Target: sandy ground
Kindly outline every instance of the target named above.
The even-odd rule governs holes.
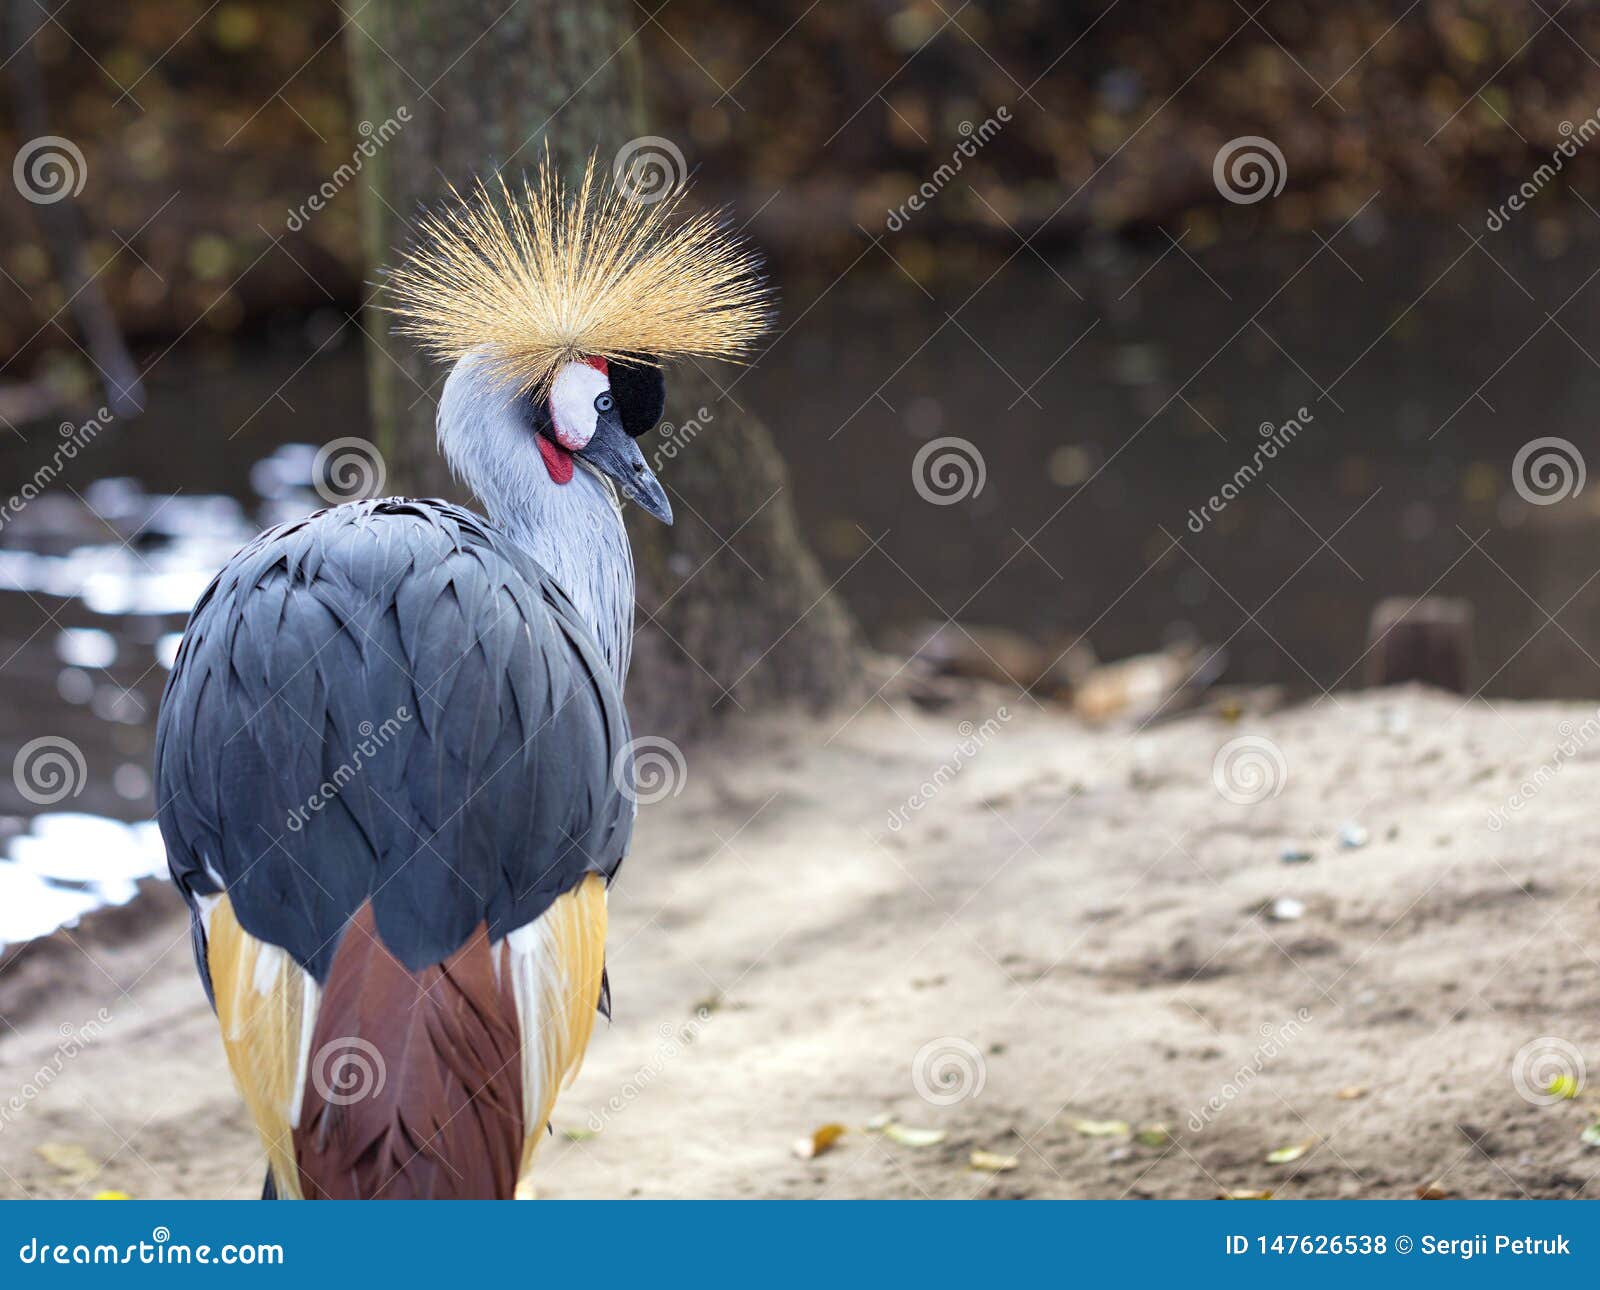
[[[582,1075],[561,1101],[539,1180],[545,1197],[1203,1197],[1242,1188],[1286,1197],[1409,1196],[1426,1183],[1466,1197],[1595,1194],[1600,1152],[1579,1139],[1600,1114],[1600,1095],[1535,1105],[1555,1072],[1600,1085],[1599,737],[1585,705],[1483,704],[1407,689],[1356,695],[1233,724],[1199,715],[1146,730],[1093,730],[1011,698],[1009,720],[981,693],[941,714],[878,703],[845,725],[762,725],[690,754],[680,794],[646,807],[611,903],[615,1024],[599,1028]],[[0,1095],[24,1091],[0,1121],[0,1195],[250,1196],[259,1188],[261,1161],[196,982],[177,901],[163,890],[16,956],[0,974]],[[1219,749],[1241,735],[1271,742],[1252,746],[1281,792],[1254,803],[1229,801],[1213,782]],[[797,1158],[793,1142],[832,1121],[851,1129],[817,1159]],[[944,1139],[919,1146],[867,1130],[885,1115]],[[109,1019],[61,1056],[62,1034],[104,1010]],[[970,1169],[975,1148],[1017,1159],[1005,1173]],[[1519,782],[1550,766],[1526,805],[1506,807]],[[1371,840],[1342,847],[1338,832],[1353,821]],[[888,823],[929,781],[931,800]],[[1304,1154],[1274,1165],[1267,1154],[1297,1145]],[[1231,765],[1249,796],[1248,759]]]

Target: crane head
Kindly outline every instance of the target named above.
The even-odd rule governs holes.
[[[566,364],[555,377],[537,429],[537,445],[552,483],[565,484],[571,480],[576,457],[615,482],[625,497],[662,522],[672,524],[672,510],[665,492],[635,441],[655,425],[664,402],[664,381],[657,366],[593,358],[584,362]]]

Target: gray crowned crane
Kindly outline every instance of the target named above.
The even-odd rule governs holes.
[[[631,742],[622,697],[632,634],[635,578],[618,493],[670,524],[669,501],[635,441],[658,421],[664,402],[663,358],[742,356],[766,324],[767,300],[754,257],[709,214],[679,217],[677,197],[642,205],[596,181],[593,160],[575,191],[554,178],[548,159],[534,182],[476,189],[420,222],[418,242],[390,279],[390,308],[430,354],[452,365],[437,409],[438,446],[490,518],[435,500],[391,498],[342,505],[265,532],[228,563],[196,603],[162,702],[156,752],[160,825],[173,878],[189,907],[198,970],[217,1016],[228,1061],[266,1150],[266,1196],[317,1198],[511,1198],[523,1184],[561,1084],[574,1074],[610,992],[605,973],[606,895],[633,831]]]

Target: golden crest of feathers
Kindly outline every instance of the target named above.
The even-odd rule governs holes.
[[[483,184],[419,221],[417,245],[389,278],[387,309],[403,319],[397,328],[438,359],[453,362],[472,352],[481,356],[493,381],[526,392],[546,392],[563,365],[593,356],[616,359],[632,356],[742,358],[768,325],[770,301],[757,257],[711,214],[681,215],[682,189],[653,203],[637,202],[613,185],[597,180],[592,156],[576,191],[563,184],[546,156],[535,181],[524,179],[519,193],[499,180],[493,191]]]

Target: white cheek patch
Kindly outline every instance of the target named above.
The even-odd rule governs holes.
[[[608,376],[586,363],[569,363],[559,372],[552,386],[549,399],[556,440],[568,450],[577,451],[586,446],[595,431],[598,414],[594,406],[595,399],[610,388]]]

